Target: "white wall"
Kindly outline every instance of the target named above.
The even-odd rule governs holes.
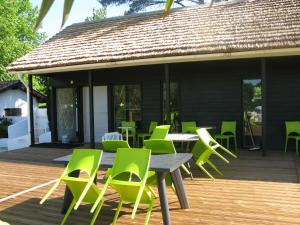
[[[28,104],[27,103],[27,97],[26,92],[21,91],[21,90],[16,89],[14,90],[8,90],[4,92],[0,93],[0,116],[4,116],[5,114],[4,109],[7,108],[21,108],[22,110],[22,117],[28,116],[27,115],[28,113],[27,108]],[[37,108],[37,101],[35,97],[33,97],[33,104],[34,108]]]
[[[100,142],[101,138],[102,137],[104,133],[108,132],[108,117],[107,90],[107,86],[94,86],[94,119],[95,139],[95,143]],[[89,118],[90,120],[89,105],[89,88],[84,86],[83,91],[83,108],[84,130],[84,140],[87,144],[90,140],[90,123]]]

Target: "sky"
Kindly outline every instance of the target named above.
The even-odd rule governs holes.
[[[54,35],[60,31],[60,29],[62,18],[63,4],[64,0],[56,0],[53,4],[50,10],[43,21],[40,31],[46,33],[48,38],[52,37]],[[102,6],[95,0],[75,0],[71,11],[68,19],[65,25],[66,26],[70,25],[77,22],[81,22],[85,20],[85,18],[92,15],[93,8],[98,9]],[[107,8],[107,17],[119,16],[124,15],[125,10],[127,10],[127,5],[122,5],[120,6],[111,6]],[[42,0],[30,0],[33,6],[37,6],[40,7]]]

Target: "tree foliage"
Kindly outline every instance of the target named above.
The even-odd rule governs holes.
[[[167,7],[166,2],[166,0],[98,0],[99,3],[105,7],[109,6],[110,5],[117,5],[128,4],[129,8],[130,9],[124,13],[126,14],[130,14],[140,12],[148,9],[149,8],[163,9],[165,5],[165,7]],[[204,4],[204,0],[176,0],[169,2],[169,6],[173,5],[172,4],[176,7],[184,7],[190,5]]]
[[[94,8],[93,11],[92,16],[87,17],[85,20],[86,21],[93,21],[102,19],[106,18],[106,9],[104,6],[103,8],[97,9]]]
[[[6,69],[7,66],[16,59],[21,57],[43,42],[46,38],[45,34],[39,32],[34,29],[37,17],[38,10],[32,6],[29,0],[0,0],[0,80],[7,80],[18,79],[15,75],[9,74]],[[41,78],[36,78],[34,81],[34,88],[44,91],[43,83],[46,80]]]

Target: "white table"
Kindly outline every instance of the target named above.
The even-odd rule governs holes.
[[[174,142],[188,142],[195,141],[199,140],[199,136],[197,134],[181,133],[170,133],[172,134],[167,134],[166,139],[171,140]]]

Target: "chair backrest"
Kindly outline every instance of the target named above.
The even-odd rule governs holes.
[[[151,135],[150,139],[165,139],[169,131],[170,127],[170,125],[160,125],[162,126],[157,126],[153,131],[152,135]]]
[[[286,131],[286,135],[288,135],[292,133],[300,134],[300,122],[298,121],[285,121]]]
[[[98,169],[100,161],[102,155],[102,151],[93,149],[74,149],[73,153],[69,162],[66,169],[67,174],[69,174],[74,171],[78,170],[86,172],[89,176],[90,176],[95,173]]]
[[[136,125],[135,121],[122,121],[121,124],[122,127],[132,127],[128,129],[128,133],[131,134],[136,134]],[[121,129],[123,135],[126,131],[126,129]]]
[[[204,128],[199,128],[201,129],[197,129],[197,131],[196,131],[199,137],[203,142],[204,143],[209,146],[211,146],[209,145],[213,142],[217,143],[216,142],[211,136],[208,131]]]
[[[103,149],[105,151],[116,152],[118,148],[130,148],[130,147],[127,141],[123,140],[105,140],[107,141],[102,141]]]
[[[151,121],[150,123],[149,130],[149,134],[152,134],[155,128],[157,127],[158,123],[154,121]]]
[[[234,134],[235,136],[236,132],[236,121],[223,121],[221,127],[221,134]]]
[[[196,128],[197,126],[196,121],[189,121],[185,122],[181,122],[182,129],[182,133],[187,133],[192,131],[189,129],[193,128]]]
[[[200,162],[205,163],[214,152],[202,139],[201,139],[197,141],[193,147],[191,152],[192,152],[193,157],[196,161],[197,163]]]
[[[110,175],[112,179],[113,179],[124,173],[128,173],[136,175],[141,181],[147,179],[147,177],[150,161],[151,154],[151,150],[147,149],[137,148],[119,148],[117,151],[113,166],[111,170],[111,174]]]
[[[173,141],[169,140],[153,139],[149,139],[151,140],[145,140],[144,142],[146,150],[147,149],[151,149],[151,153],[154,154],[175,154],[176,152],[175,145],[174,147]]]
[[[108,132],[110,133],[105,133],[102,137],[102,141],[109,140],[122,140],[122,134],[121,134],[118,132]]]

